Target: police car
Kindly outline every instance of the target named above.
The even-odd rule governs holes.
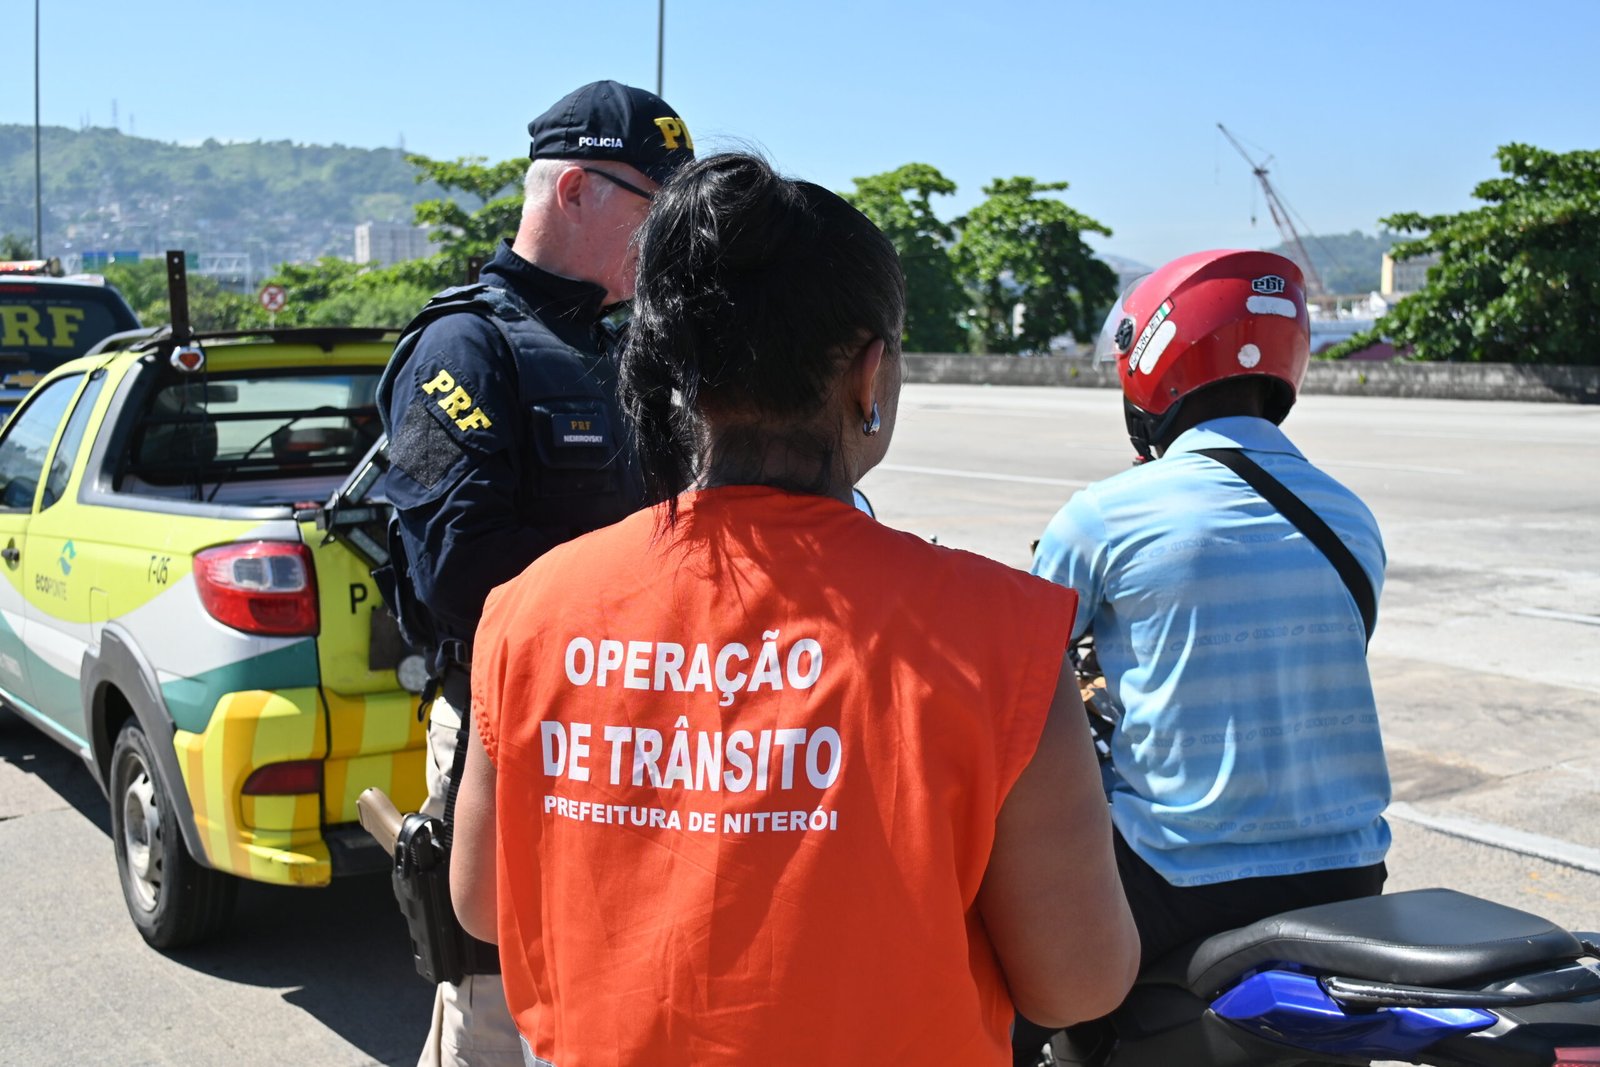
[[[364,788],[378,785],[408,811],[424,800],[424,734],[414,694],[400,687],[395,670],[405,650],[361,559],[318,529],[319,505],[354,469],[379,431],[373,394],[396,335],[378,330],[293,330],[192,336],[176,322],[172,328],[120,335],[42,375],[0,435],[0,702],[81,756],[109,797],[115,857],[129,914],[148,943],[169,949],[219,932],[229,917],[239,879],[316,887],[342,872],[378,868],[389,859],[358,826],[356,800]]]
[[[98,275],[87,274],[59,277],[59,265],[53,260],[0,261],[0,418],[9,413],[44,372],[86,352],[98,342],[113,334],[140,328],[140,322],[119,293]]]

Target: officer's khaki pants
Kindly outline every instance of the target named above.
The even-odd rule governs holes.
[[[519,1037],[505,1001],[501,975],[466,975],[458,985],[442,983],[437,987],[430,1030],[417,1067],[525,1067]],[[439,695],[430,707],[426,769],[429,794],[422,810],[427,814],[442,816],[461,718],[459,712]]]

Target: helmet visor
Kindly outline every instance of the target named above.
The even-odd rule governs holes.
[[[1152,273],[1148,272],[1135,277],[1125,285],[1102,326],[1093,349],[1092,358],[1095,363],[1115,362],[1132,345],[1134,322],[1125,309],[1125,301]]]

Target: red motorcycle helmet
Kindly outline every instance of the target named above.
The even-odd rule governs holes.
[[[1230,377],[1261,376],[1276,382],[1265,414],[1279,424],[1293,405],[1310,360],[1309,323],[1302,272],[1292,260],[1266,251],[1216,250],[1185,255],[1131,284],[1108,316],[1096,347],[1096,358],[1117,360],[1130,438],[1143,459],[1150,460],[1152,444],[1163,438],[1187,396]]]

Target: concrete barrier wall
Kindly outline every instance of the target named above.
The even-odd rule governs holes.
[[[1502,364],[1397,362],[1330,362],[1313,360],[1302,391],[1309,393],[1398,397],[1600,403],[1600,367]],[[1114,365],[1090,363],[1074,359],[952,354],[905,354],[904,359],[906,381],[923,383],[1062,386],[1119,389]]]

